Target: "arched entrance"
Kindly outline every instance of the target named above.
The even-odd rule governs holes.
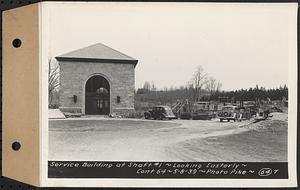
[[[95,75],[97,76],[93,76],[87,80],[85,87],[85,112],[86,114],[97,115],[108,115],[110,110],[110,86],[108,81],[103,77],[99,75]]]

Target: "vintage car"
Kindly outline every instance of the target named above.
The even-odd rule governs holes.
[[[145,119],[152,119],[150,118],[157,119],[161,119],[159,120],[167,119],[171,120],[172,119],[176,119],[176,117],[169,106],[156,106],[154,107],[150,110],[146,112],[144,112],[144,115]]]
[[[238,118],[238,114],[236,112],[236,106],[224,106],[220,112],[219,111],[218,116],[221,122],[223,122],[223,120],[227,120],[229,122],[231,120],[236,121]]]

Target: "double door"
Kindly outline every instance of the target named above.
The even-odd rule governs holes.
[[[86,109],[85,107],[86,114],[97,115],[108,115],[109,113],[110,107],[109,100],[109,96],[102,95],[102,96],[98,94],[92,94],[90,93],[86,95]]]

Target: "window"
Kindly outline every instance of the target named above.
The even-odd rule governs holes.
[[[96,90],[97,95],[98,94],[107,94],[108,92],[109,91],[105,88],[102,88],[102,87]]]

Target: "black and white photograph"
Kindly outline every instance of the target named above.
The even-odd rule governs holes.
[[[289,123],[291,114],[295,115],[290,108],[291,88],[294,88],[292,68],[296,68],[296,34],[293,4],[238,3],[112,3],[48,3],[46,32],[47,48],[43,55],[47,58],[48,94],[48,160],[54,166],[56,161],[69,161],[106,162],[126,162],[173,163],[222,162],[229,163],[242,162],[287,163],[289,159],[288,152],[290,131],[295,131],[296,126]]]
[[[192,2],[163,2],[71,1],[50,1],[15,2],[11,1],[2,12],[2,84],[1,149],[2,155],[0,188],[31,188],[39,187],[70,188],[278,188],[294,188],[298,186],[297,170],[298,156],[297,138],[298,94],[298,4],[294,2]]]

